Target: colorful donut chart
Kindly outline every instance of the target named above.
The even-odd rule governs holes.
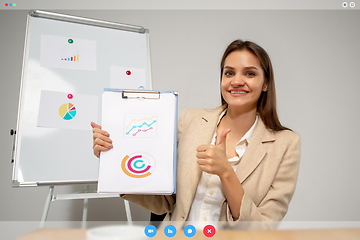
[[[149,164],[145,169],[141,170],[135,170],[132,166],[132,162],[137,159],[138,160],[134,162],[134,167],[137,168],[141,168],[145,166],[144,161],[140,159],[144,156],[140,155],[136,155],[131,158],[127,155],[123,158],[123,159],[121,163],[121,168],[124,173],[129,176],[135,178],[143,178],[151,175],[152,174],[148,171],[151,167]],[[142,163],[141,167],[139,167],[137,163]],[[130,172],[127,170],[126,165],[130,171]],[[140,174],[143,173],[145,174]],[[136,175],[139,174],[141,175]],[[129,158],[129,162],[128,160]]]

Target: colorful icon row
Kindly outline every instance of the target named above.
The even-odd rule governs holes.
[[[8,7],[9,6],[10,7],[14,6],[15,8],[16,4],[17,3],[5,3],[5,6]]]
[[[195,236],[196,232],[196,228],[192,225],[186,225],[183,231],[185,236],[187,237],[191,237]],[[208,225],[203,228],[203,234],[207,237],[212,237],[215,235],[216,231],[215,227],[211,225]],[[175,227],[172,225],[167,225],[164,229],[164,234],[168,237],[173,237],[175,236],[177,231]],[[145,235],[148,237],[153,237],[157,234],[157,230],[155,226],[153,225],[148,225],[145,229]]]

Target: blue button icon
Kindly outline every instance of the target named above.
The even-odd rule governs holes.
[[[184,229],[184,233],[186,237],[192,237],[196,234],[196,230],[194,226],[192,225],[187,225]]]
[[[165,235],[168,237],[174,237],[176,233],[176,228],[172,225],[167,225],[164,230]]]
[[[149,225],[145,228],[144,232],[145,230],[145,235],[148,237],[153,237],[157,234],[157,230],[155,226],[153,225]]]

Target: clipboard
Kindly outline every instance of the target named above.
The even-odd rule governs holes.
[[[113,148],[106,152],[101,152],[100,156],[98,186],[98,193],[140,194],[163,195],[170,195],[176,193],[176,175],[177,141],[178,97],[178,92],[174,91],[158,91],[113,89],[105,88],[102,97],[102,128],[109,133],[112,140]]]

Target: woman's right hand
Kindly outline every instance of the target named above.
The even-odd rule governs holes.
[[[112,141],[109,137],[110,136],[109,133],[101,129],[101,126],[93,122],[91,122],[91,125],[93,129],[93,147],[94,155],[98,157],[100,156],[100,152],[103,151],[107,151],[113,148]]]

